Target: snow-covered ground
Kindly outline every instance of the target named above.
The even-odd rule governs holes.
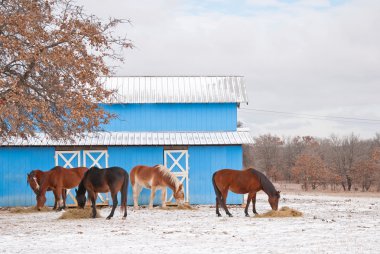
[[[27,214],[15,214],[8,211],[0,211],[0,253],[177,253],[340,253],[380,253],[380,197],[350,197],[311,195],[283,194],[279,207],[286,206],[305,212],[302,218],[264,218],[244,217],[243,208],[234,206],[230,210],[235,217],[231,218],[224,216],[220,218],[215,216],[215,209],[208,206],[200,206],[195,210],[164,210],[157,208],[151,210],[145,209],[135,210],[128,206],[128,220],[122,220],[119,210],[109,222],[105,218],[74,220],[57,220],[61,212],[46,212]],[[263,213],[270,208],[265,195],[258,195],[257,211]],[[102,217],[106,217],[110,210],[106,208],[101,210]]]

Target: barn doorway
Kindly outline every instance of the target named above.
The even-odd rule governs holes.
[[[55,166],[61,166],[65,168],[81,167],[81,166],[90,168],[91,167],[105,168],[108,167],[108,150],[82,150],[70,151],[66,150],[62,151],[57,151],[56,149],[55,154]],[[98,193],[98,197],[97,204],[100,205],[108,205],[109,201],[109,194]],[[72,189],[68,189],[67,192],[68,199],[66,203],[69,204],[73,204],[77,205],[77,203],[74,195]]]
[[[164,164],[179,180],[183,184],[185,197],[185,202],[189,203],[189,173],[188,175],[189,169],[189,165],[188,161],[189,157],[188,150],[164,150]],[[166,202],[170,204],[174,201],[173,192],[168,188],[167,193]]]

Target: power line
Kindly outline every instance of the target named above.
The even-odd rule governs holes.
[[[250,108],[241,108],[239,109],[253,111],[265,113],[280,114],[291,115],[292,117],[299,118],[307,119],[324,120],[330,120],[350,122],[361,123],[376,124],[380,124],[380,119],[359,118],[352,117],[334,116],[319,115],[309,114],[304,114],[292,112],[279,111],[271,110],[260,109]]]

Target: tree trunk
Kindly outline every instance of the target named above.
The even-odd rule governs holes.
[[[350,176],[347,175],[346,177],[347,183],[347,187],[348,191],[351,191],[352,184],[352,180]]]

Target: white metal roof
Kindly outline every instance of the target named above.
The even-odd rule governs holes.
[[[141,146],[160,145],[232,145],[253,143],[252,137],[248,131],[237,131],[233,132],[103,132],[91,133],[79,138],[75,138],[73,142],[67,141],[55,141],[48,138],[43,134],[40,134],[36,137],[28,140],[17,138],[1,143],[1,146],[130,146],[137,145]]]
[[[248,103],[243,77],[237,76],[170,76],[166,77],[162,76],[156,76],[134,77],[131,76],[127,77],[103,77],[102,81],[106,89],[117,91],[116,95],[106,103],[226,103],[230,102],[243,103]]]

